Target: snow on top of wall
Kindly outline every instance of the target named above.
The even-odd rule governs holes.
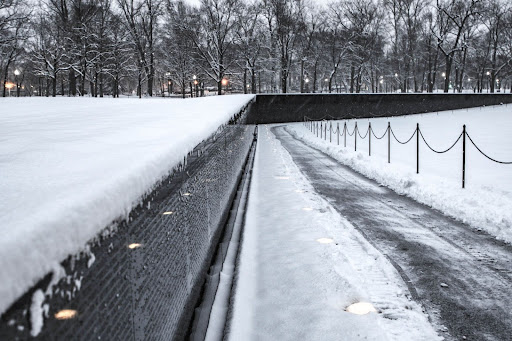
[[[126,216],[138,202],[146,194],[180,162],[186,154],[228,120],[252,99],[253,95],[237,95],[181,100],[151,99],[37,98],[5,98],[0,100],[0,223],[0,268],[2,280],[0,284],[0,314],[4,312],[16,299],[69,255],[77,253],[104,228],[120,217]]]

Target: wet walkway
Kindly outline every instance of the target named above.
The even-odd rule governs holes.
[[[315,191],[330,202],[333,207],[365,236],[367,240],[385,255],[399,272],[415,300],[423,305],[440,334],[449,340],[512,340],[512,247],[498,241],[486,234],[475,230],[409,198],[397,194],[373,181],[367,179],[318,150],[293,137],[284,126],[273,127],[272,132],[291,155],[294,162],[311,183]]]

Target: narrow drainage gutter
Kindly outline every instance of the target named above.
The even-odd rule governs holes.
[[[241,180],[231,208],[230,216],[225,228],[225,232],[223,238],[219,244],[217,251],[207,276],[203,289],[203,294],[198,306],[196,307],[189,340],[194,341],[209,341],[222,340],[224,335],[224,331],[227,321],[227,315],[229,308],[235,270],[235,266],[239,250],[246,210],[250,183],[256,148],[257,138],[257,126],[255,126],[254,139],[250,149],[247,161],[244,166]]]

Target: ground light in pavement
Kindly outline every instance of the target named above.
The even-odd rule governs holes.
[[[275,179],[282,180],[287,180],[290,178],[287,176],[275,176]]]
[[[295,190],[296,193],[304,193],[304,191],[299,189]]]
[[[314,209],[310,207],[303,207],[302,210],[307,211],[311,211]]]
[[[365,302],[358,302],[353,304],[352,304],[346,308],[346,311],[353,314],[359,315],[363,315],[367,314],[371,312],[376,312],[376,310],[371,303]]]
[[[131,243],[133,244],[129,244],[128,247],[130,249],[134,249],[138,248],[142,246],[142,244],[138,243]]]
[[[184,193],[183,192],[182,196],[191,196],[192,194],[188,192]]]
[[[64,320],[71,319],[75,318],[77,315],[78,314],[76,310],[70,309],[65,309],[61,310],[54,315],[56,319],[60,320]]]
[[[166,215],[171,215],[175,212],[171,211],[166,211],[168,212],[164,212],[161,214]]]
[[[329,244],[334,242],[334,240],[330,238],[320,238],[316,240],[318,242],[322,244]]]

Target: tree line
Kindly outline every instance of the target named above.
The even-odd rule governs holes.
[[[512,3],[508,0],[336,0],[321,6],[310,0],[200,0],[200,6],[193,6],[181,0],[40,0],[33,3],[22,0],[0,0],[0,76],[3,96],[13,95],[118,97],[122,95],[151,96],[199,96],[209,92],[222,94],[227,91],[248,93],[283,92],[425,92],[444,91],[503,92],[512,87]]]

